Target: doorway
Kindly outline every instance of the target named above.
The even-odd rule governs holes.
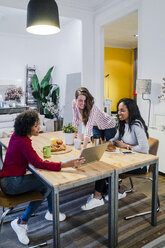
[[[105,99],[111,100],[111,109],[112,113],[117,111],[116,107],[117,103],[121,98],[126,97],[131,98],[136,100],[136,94],[135,90],[136,88],[137,66],[137,58],[138,36],[137,38],[138,30],[138,12],[136,11],[114,22],[108,24],[104,26],[104,79]]]

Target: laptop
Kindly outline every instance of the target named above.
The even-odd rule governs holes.
[[[85,162],[81,165],[84,165],[88,163],[94,162],[95,161],[99,161],[101,158],[104,152],[107,147],[107,143],[106,143],[99,145],[86,148],[82,150],[80,157],[84,157],[85,158]]]
[[[107,147],[107,143],[106,143],[99,145],[86,148],[82,150],[80,156],[76,156],[62,161],[63,162],[69,161],[73,159],[80,158],[78,157],[83,157],[85,158],[85,162],[82,165],[96,161],[99,161],[101,158],[104,152]]]

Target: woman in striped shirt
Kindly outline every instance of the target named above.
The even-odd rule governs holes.
[[[102,111],[96,106],[94,102],[94,98],[90,93],[87,88],[83,87],[82,87],[75,91],[75,98],[72,103],[73,113],[73,125],[78,129],[80,119],[81,120],[85,127],[84,136],[83,148],[86,148],[92,132],[93,130],[93,135],[98,135],[103,141],[105,137],[107,141],[114,137],[116,133],[116,123],[114,119],[109,115]]]

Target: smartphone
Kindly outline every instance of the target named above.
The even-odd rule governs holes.
[[[127,151],[129,152],[121,152],[124,154],[133,154],[133,152],[131,151]]]

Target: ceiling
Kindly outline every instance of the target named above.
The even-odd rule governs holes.
[[[81,9],[90,11],[94,12],[98,10],[102,7],[106,5],[108,5],[113,2],[115,2],[118,0],[56,0],[57,4],[59,3],[60,4],[66,6],[70,6],[72,7]]]
[[[114,3],[118,1],[119,0],[56,0],[57,4],[61,5],[62,6],[70,6],[72,7],[81,9],[89,11],[95,11],[99,9],[104,6],[108,5],[114,2]],[[27,5],[30,0],[0,0],[0,5],[6,6],[9,7],[17,8],[26,9]]]
[[[133,13],[105,26],[104,31],[104,36],[105,46],[117,47],[126,48],[133,48],[131,49],[137,48],[138,44],[138,39],[135,35],[139,34],[138,33],[138,12],[133,12]]]
[[[107,24],[104,29],[104,36],[105,46],[117,47],[126,48],[137,48],[137,38],[133,35],[138,34],[138,13],[134,12],[129,15],[122,18],[114,22]],[[20,34],[22,29],[22,34],[26,34],[25,28],[26,22],[26,10],[29,0],[0,0],[0,33],[13,33]],[[80,9],[85,11],[89,11],[94,13],[102,7],[110,4],[111,3],[117,3],[118,0],[55,0],[59,6],[68,6]],[[61,27],[71,21],[71,18],[66,18],[60,17]],[[9,6],[11,8],[5,8]]]

